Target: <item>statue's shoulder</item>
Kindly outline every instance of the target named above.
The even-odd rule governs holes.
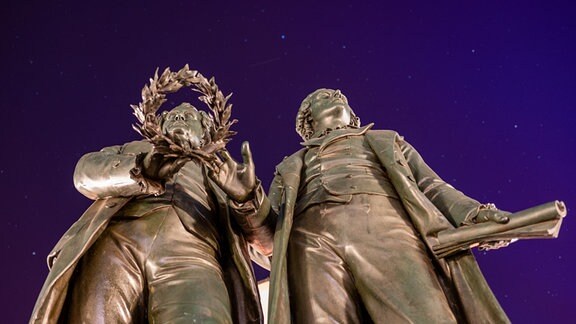
[[[136,141],[132,141],[124,144],[123,146],[124,150],[131,151],[131,152],[135,151],[144,152],[148,152],[153,146],[150,142],[143,140],[138,140]]]
[[[136,140],[138,141],[133,141],[118,145],[109,146],[102,148],[99,152],[111,154],[136,154],[145,152],[149,152],[153,146],[150,142],[143,140]],[[93,154],[95,152],[90,152],[92,153],[87,153],[87,155]]]
[[[307,149],[306,148],[302,148],[289,156],[284,157],[284,158],[276,167],[277,170],[286,169],[284,168],[289,168],[294,165],[297,165],[303,163],[304,156]]]
[[[399,135],[397,131],[393,130],[375,130],[371,129],[365,134],[370,138],[376,140],[394,140],[396,141],[400,139],[400,141],[403,137]]]

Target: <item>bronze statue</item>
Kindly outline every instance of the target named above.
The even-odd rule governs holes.
[[[275,224],[269,300],[269,323],[365,323],[369,322],[398,323],[501,323],[509,321],[484,279],[469,248],[450,249],[450,256],[440,258],[434,254],[434,247],[438,247],[437,234],[465,225],[485,223],[508,224],[510,214],[496,209],[492,204],[483,204],[466,196],[441,179],[423,160],[416,150],[393,130],[372,130],[372,123],[361,128],[359,119],[348,105],[347,98],[338,90],[318,89],[304,99],[297,115],[296,129],[303,139],[303,148],[279,163],[269,194],[271,206],[270,223]],[[506,235],[503,240],[481,243],[485,248],[496,248],[509,244]]]
[[[230,133],[227,127],[229,108],[212,80],[208,81],[187,66],[176,74],[166,70],[161,77],[157,75],[143,91],[144,102],[134,108],[142,124],[136,128],[150,141],[137,141],[105,148],[98,152],[86,154],[78,163],[73,178],[79,192],[96,201],[68,231],[49,255],[50,272],[32,314],[31,323],[139,323],[143,322],[166,323],[262,323],[262,316],[256,283],[249,256],[258,257],[258,252],[248,245],[240,229],[249,218],[247,214],[254,214],[255,199],[262,199],[261,187],[253,172],[252,162],[247,143],[243,145],[244,164],[240,165],[233,161],[223,147]],[[165,94],[195,84],[205,95],[204,100],[214,106],[220,105],[224,109],[216,110],[217,126],[212,116],[185,102],[162,115],[155,116]]]

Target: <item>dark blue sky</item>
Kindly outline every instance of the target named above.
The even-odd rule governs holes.
[[[26,322],[47,273],[45,257],[63,233],[81,214],[91,202],[73,189],[72,178],[73,167],[82,154],[139,138],[130,126],[135,120],[128,105],[140,102],[140,90],[157,67],[178,69],[187,63],[207,76],[214,76],[224,93],[233,92],[234,115],[240,122],[234,127],[238,134],[228,147],[237,157],[241,141],[250,140],[259,176],[266,185],[271,181],[275,164],[299,148],[300,139],[294,130],[294,119],[300,101],[318,87],[341,88],[364,124],[374,122],[376,128],[397,130],[418,149],[430,166],[446,180],[479,201],[496,203],[502,209],[516,211],[555,199],[564,200],[569,208],[576,206],[573,169],[576,164],[576,10],[571,1],[374,1],[369,4],[336,1],[316,2],[302,7],[291,2],[143,1],[133,3],[68,1],[4,1],[0,13],[0,109],[4,122],[0,128],[1,250],[6,259],[0,271],[5,281],[0,294],[6,306],[3,317],[7,324]],[[513,323],[571,322],[576,318],[576,283],[575,224],[569,212],[558,240],[521,241],[503,250],[477,254],[482,270]],[[187,99],[200,106],[193,95],[182,91],[168,99],[174,104]]]

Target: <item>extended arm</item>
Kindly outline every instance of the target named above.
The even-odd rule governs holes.
[[[242,230],[244,236],[249,243],[260,253],[266,256],[271,255],[273,242],[273,229],[269,215],[270,209],[270,203],[264,192],[261,184],[255,175],[255,169],[248,143],[244,141],[242,148],[243,163],[239,164],[231,157],[227,151],[220,152],[222,160],[217,169],[209,173],[213,180],[228,197],[230,209],[235,220]]]
[[[426,196],[456,227],[471,222],[482,222],[493,221],[503,223],[508,221],[507,216],[509,213],[492,208],[493,205],[483,204],[465,195],[440,178],[423,160],[419,153],[407,142],[400,140],[399,143],[401,150],[414,176],[419,188]]]
[[[149,152],[152,148],[152,144],[142,141],[136,141],[120,146],[114,146],[105,148],[98,152],[89,153],[83,156],[79,161],[76,166],[74,174],[74,184],[78,191],[90,199],[98,199],[110,197],[125,197],[151,193],[147,192],[155,186],[149,186],[148,190],[143,190],[142,183],[138,181],[138,175],[133,172],[137,169],[137,159],[141,153]]]

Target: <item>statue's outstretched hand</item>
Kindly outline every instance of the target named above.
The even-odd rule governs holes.
[[[243,142],[241,151],[243,159],[243,164],[238,164],[225,149],[219,152],[221,157],[219,163],[208,174],[216,184],[233,200],[240,203],[245,202],[252,198],[253,193],[257,183],[252,155],[248,142]]]

